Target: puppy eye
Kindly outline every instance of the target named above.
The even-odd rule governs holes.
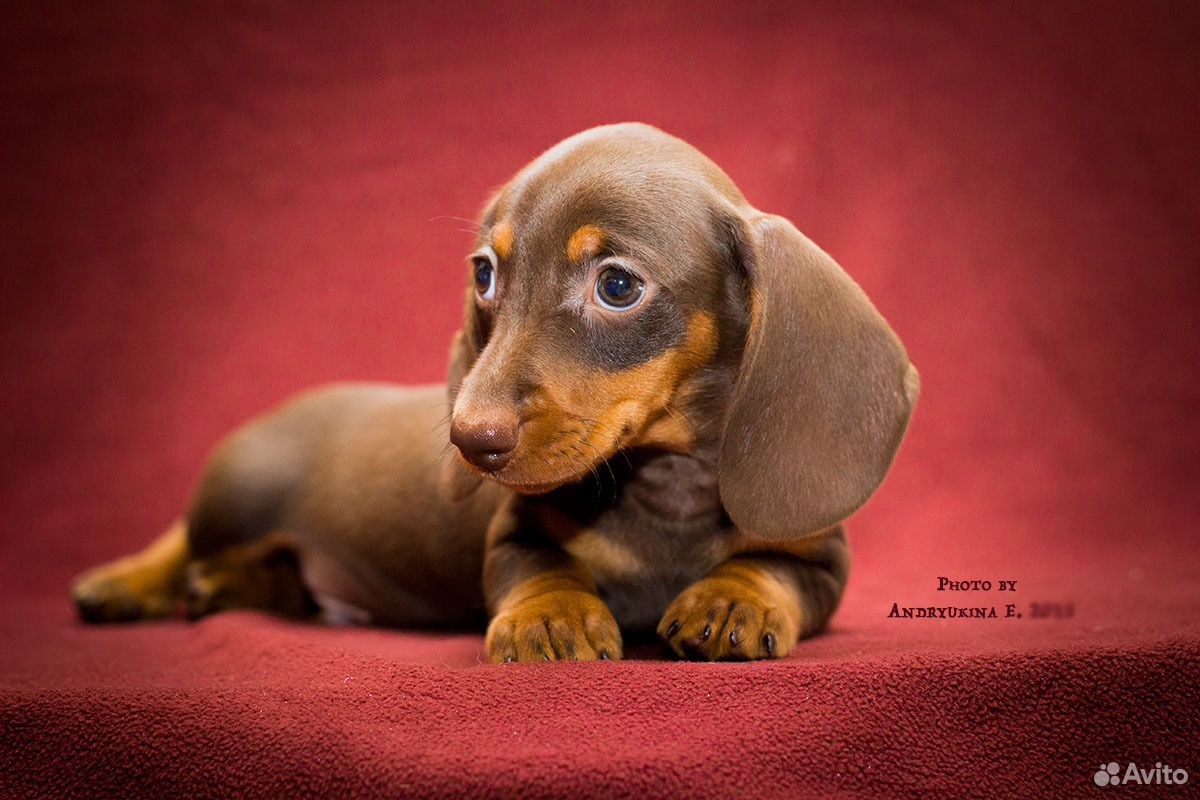
[[[640,279],[628,272],[617,267],[608,267],[601,272],[596,283],[595,296],[600,305],[608,309],[622,311],[628,310],[637,305],[644,293],[645,285]]]
[[[486,301],[494,299],[496,288],[496,280],[495,267],[487,258],[479,257],[474,260],[474,278],[476,290],[480,299]]]

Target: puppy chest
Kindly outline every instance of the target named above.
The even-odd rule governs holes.
[[[706,574],[723,559],[725,534],[717,531],[644,531],[634,535],[624,531],[585,529],[565,544],[565,549],[587,568],[596,582],[601,597],[610,608],[622,628],[630,630],[652,630],[669,603],[685,588]]]

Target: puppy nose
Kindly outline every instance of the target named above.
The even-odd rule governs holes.
[[[492,412],[480,417],[456,415],[451,424],[450,439],[467,461],[483,471],[494,472],[502,468],[508,461],[517,442],[518,421],[514,413]]]

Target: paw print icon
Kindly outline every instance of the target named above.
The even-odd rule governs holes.
[[[1100,769],[1094,774],[1094,781],[1097,786],[1119,785],[1121,781],[1119,774],[1119,765],[1115,762],[1111,762],[1106,765],[1101,765]]]

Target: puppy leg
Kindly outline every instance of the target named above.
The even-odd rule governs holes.
[[[840,526],[810,539],[784,546],[772,543],[769,549],[752,549],[750,544],[679,595],[668,608],[658,627],[658,633],[679,657],[706,660],[740,660],[782,657],[789,652],[798,640],[822,631],[839,603],[848,576],[849,558],[844,534]]]
[[[491,662],[618,659],[622,656],[621,633],[610,610],[598,596],[595,583],[588,571],[522,513],[520,498],[513,497],[497,513],[490,528],[484,570],[484,588],[492,618],[487,631],[486,648]]]
[[[183,587],[184,570],[189,558],[189,547],[186,525],[181,519],[141,552],[99,566],[84,573],[72,583],[72,595],[83,621],[93,623],[120,622],[168,617],[173,615]]]
[[[312,617],[318,610],[303,582],[299,561],[294,551],[269,537],[246,545],[227,548],[211,558],[193,561],[187,565],[185,597],[187,615],[192,619],[228,609],[259,609],[294,617]]]

